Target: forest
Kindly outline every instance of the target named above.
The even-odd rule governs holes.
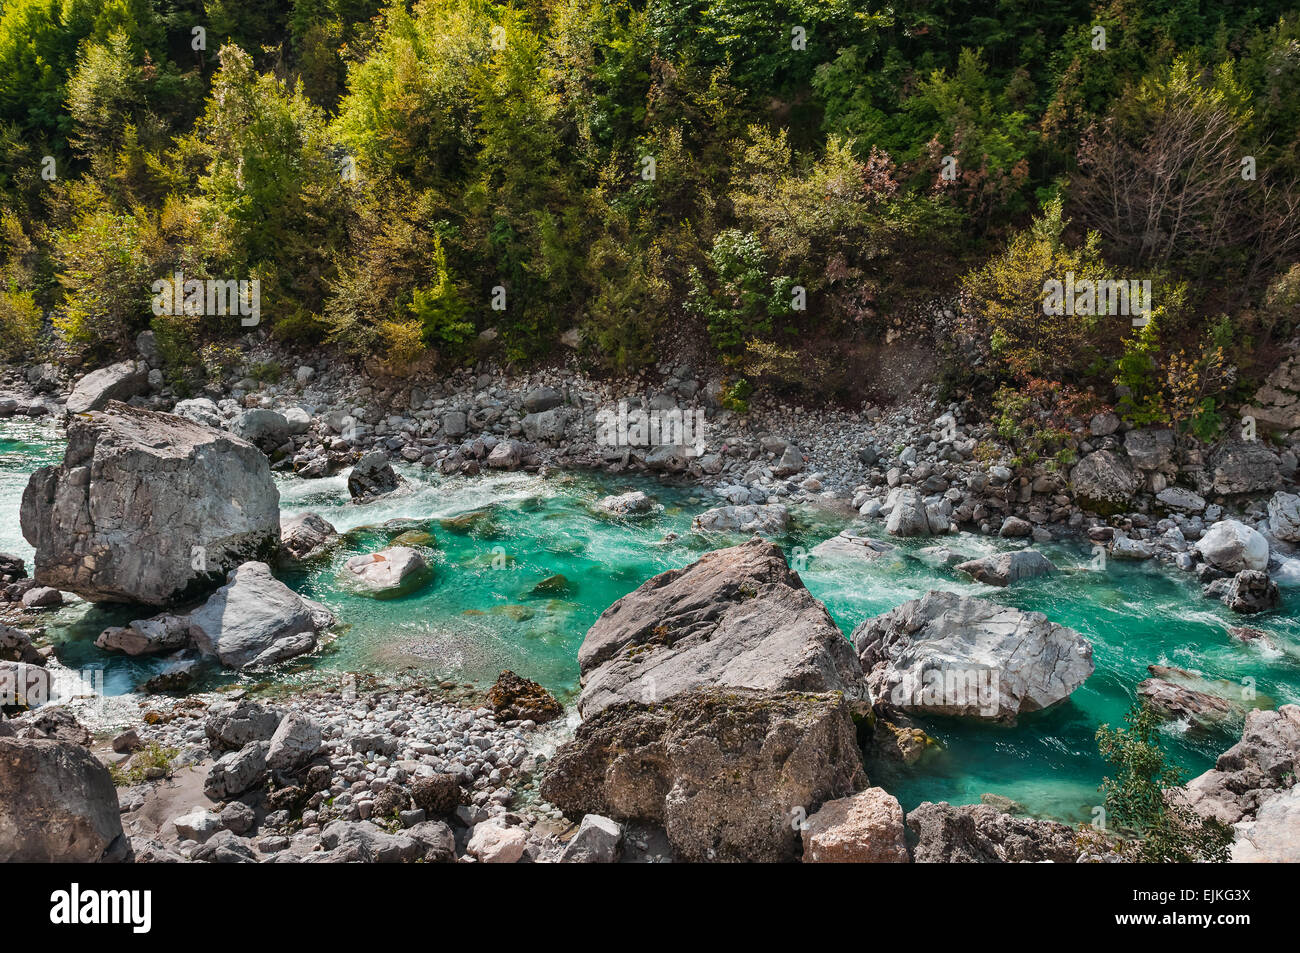
[[[755,387],[817,400],[858,401],[872,389],[858,357],[903,333],[935,351],[945,392],[985,401],[1005,438],[1038,456],[1056,453],[1071,422],[1111,405],[1135,426],[1165,423],[1208,440],[1224,427],[1222,408],[1256,388],[1300,322],[1300,16],[1285,3],[1040,0],[869,0],[540,0],[502,5],[481,0],[3,0],[0,20],[0,359],[88,368],[129,350],[140,331],[154,330],[173,390],[185,395],[238,357],[239,315],[155,314],[153,282],[172,277],[260,283],[260,329],[290,348],[327,348],[388,375],[417,375],[487,359],[525,366],[572,346],[589,372],[616,375],[645,369],[685,342],[727,371],[723,403],[740,409]],[[1106,307],[1043,308],[1044,287],[1070,279],[1150,284],[1149,306],[1137,320]]]

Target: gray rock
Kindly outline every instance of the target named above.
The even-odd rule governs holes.
[[[270,741],[267,757],[267,765],[271,770],[291,773],[300,769],[310,762],[321,749],[322,737],[320,728],[314,721],[297,712],[290,712],[281,721]]]
[[[0,737],[0,863],[75,863],[123,861],[130,858],[131,848],[122,828],[117,792],[107,768],[81,745],[58,741]]]
[[[548,443],[556,443],[564,438],[569,416],[566,408],[556,406],[545,411],[527,414],[520,422],[525,438],[530,441]]]
[[[1244,569],[1267,570],[1269,558],[1269,546],[1267,540],[1259,532],[1237,520],[1222,520],[1211,527],[1193,547],[1210,565],[1226,573],[1237,573]]]
[[[249,806],[239,801],[232,801],[225,806],[220,813],[219,820],[221,826],[237,835],[244,835],[254,828],[256,821],[256,812]]]
[[[347,483],[349,494],[353,500],[363,502],[391,492],[399,488],[402,482],[383,451],[376,450],[368,453],[357,462],[349,474]]]
[[[228,752],[212,765],[204,784],[204,794],[213,801],[219,801],[238,796],[261,784],[267,768],[266,761],[267,743],[259,741],[251,743],[236,751]]]
[[[1266,572],[1255,570],[1243,570],[1234,576],[1223,598],[1223,603],[1234,612],[1249,614],[1267,611],[1277,608],[1280,602],[1280,594],[1277,584],[1271,580]]]
[[[577,705],[584,718],[621,701],[654,702],[694,688],[721,686],[816,692],[841,691],[852,701],[864,697],[861,670],[850,647],[826,611],[788,567],[779,546],[756,539],[742,545],[709,553],[689,567],[660,574],[609,607],[589,630],[578,654],[583,690]]]
[[[1011,552],[997,553],[958,564],[956,570],[967,574],[977,581],[989,585],[1003,587],[1024,579],[1030,579],[1052,574],[1057,571],[1053,563],[1039,551],[1032,549],[1024,549]]]
[[[521,402],[525,411],[531,413],[546,411],[559,406],[564,402],[561,394],[553,388],[544,386],[530,391]]]
[[[1237,826],[1237,838],[1232,848],[1231,861],[1235,863],[1300,863],[1300,786],[1294,786],[1289,790],[1270,798],[1258,809],[1255,821]]]
[[[291,428],[285,416],[275,411],[264,408],[254,408],[242,412],[233,422],[231,428],[233,433],[262,450],[269,453],[274,451],[288,440],[292,434]]]
[[[126,401],[133,397],[146,393],[148,389],[148,368],[131,361],[124,361],[92,372],[78,381],[66,402],[66,409],[69,414],[80,414],[104,409],[110,401]]]
[[[253,742],[270,740],[274,735],[281,720],[280,713],[248,700],[244,699],[237,702],[218,703],[210,707],[208,717],[205,722],[205,734],[215,748],[222,750],[237,750]]]
[[[560,857],[560,862],[573,863],[612,863],[618,861],[623,835],[622,825],[612,819],[595,814],[588,814],[583,817],[578,831],[566,845]]]
[[[783,504],[749,504],[751,505],[717,507],[706,511],[694,518],[692,526],[695,530],[703,532],[715,532],[771,536],[783,534],[790,528],[789,510]]]
[[[376,553],[356,556],[346,560],[340,577],[349,587],[362,594],[382,598],[394,598],[410,592],[427,582],[431,574],[430,567],[419,551],[406,546],[393,546]]]
[[[385,832],[369,821],[352,822],[337,820],[329,823],[321,833],[321,843],[329,852],[339,852],[346,856],[335,859],[369,863],[403,863],[413,861],[424,854],[425,847],[408,833],[393,835]]]
[[[794,861],[803,853],[797,820],[815,812],[824,802],[848,795],[866,786],[854,725],[847,705],[838,694],[764,692],[745,689],[709,689],[683,694],[653,705],[627,703],[611,707],[582,722],[573,740],[556,752],[541,783],[540,795],[572,817],[593,813],[619,820],[642,820],[663,826],[674,849],[688,861]]]
[[[306,513],[282,520],[280,539],[281,543],[280,564],[287,567],[298,567],[325,554],[340,538],[334,526],[316,513]]]
[[[38,582],[97,601],[166,605],[200,595],[218,585],[227,571],[248,560],[272,555],[279,537],[279,497],[266,458],[247,442],[177,417],[111,403],[105,411],[71,418],[63,465],[38,469],[32,476],[22,498],[21,520],[24,537],[37,549],[35,574]]]
[[[1071,470],[1070,481],[1076,494],[1083,504],[1100,505],[1106,506],[1127,503],[1140,485],[1136,474],[1124,459],[1109,450],[1099,450],[1085,456]]]
[[[1279,791],[1293,786],[1300,775],[1300,706],[1289,704],[1274,710],[1252,710],[1247,712],[1241,740],[1217,758],[1214,768],[1187,783],[1183,791],[1190,807],[1203,817],[1216,819],[1227,825],[1253,819],[1260,807]]]
[[[172,411],[174,415],[214,429],[220,429],[222,425],[222,418],[217,406],[213,401],[207,398],[194,398],[176,402]]]
[[[190,633],[194,646],[205,656],[216,657],[224,667],[242,669],[270,664],[314,650],[319,634],[334,624],[334,616],[322,605],[299,595],[274,578],[265,562],[249,562],[230,573],[227,583],[190,615]]]
[[[1173,461],[1175,449],[1175,441],[1173,431],[1166,429],[1137,429],[1126,432],[1124,439],[1124,449],[1131,463],[1140,470],[1157,470],[1169,467]]]
[[[886,507],[891,507],[886,524],[886,531],[891,535],[902,537],[926,536],[945,533],[950,529],[950,524],[946,517],[942,516],[935,507],[927,506],[916,491],[904,488],[899,488],[892,491],[886,501]]]
[[[906,815],[906,822],[915,839],[912,851],[915,863],[1075,863],[1080,853],[1076,831],[1058,822],[1016,817],[988,804],[953,806],[945,802],[925,802]]]
[[[1042,613],[1028,612],[949,592],[933,591],[857,626],[852,637],[874,698],[904,710],[1012,722],[1021,714],[1042,710],[1066,699],[1093,672],[1092,645],[1076,631],[1051,622]]]
[[[1202,512],[1206,506],[1206,501],[1202,497],[1188,489],[1177,487],[1167,487],[1155,495],[1158,501],[1171,509],[1183,512],[1194,513]]]
[[[820,543],[811,550],[808,555],[813,558],[829,561],[844,561],[865,560],[872,561],[885,557],[899,555],[898,547],[888,543],[858,534],[851,530],[845,530],[838,535]]]
[[[1248,442],[1226,443],[1219,446],[1211,456],[1212,482],[1214,492],[1225,495],[1269,492],[1279,488],[1282,482],[1279,457],[1259,440]]]
[[[594,504],[594,509],[601,514],[625,518],[629,517],[646,515],[655,511],[656,505],[653,500],[642,491],[632,491],[624,494],[604,497]]]
[[[1269,526],[1273,535],[1279,539],[1289,542],[1300,542],[1300,495],[1282,492],[1278,492],[1268,501]]]
[[[136,656],[176,650],[187,645],[189,641],[189,617],[165,613],[148,619],[131,621],[126,627],[111,627],[105,630],[96,638],[95,646],[110,651],[120,651],[131,656]]]
[[[174,818],[172,824],[181,840],[190,840],[202,843],[222,828],[222,823],[218,815],[204,809],[196,809],[190,813]]]

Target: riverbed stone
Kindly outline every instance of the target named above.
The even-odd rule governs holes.
[[[897,799],[879,787],[872,787],[853,795],[826,802],[802,827],[803,863],[907,863],[910,859],[906,845],[903,811]]]
[[[226,668],[243,669],[266,665],[311,651],[316,647],[318,636],[336,622],[333,614],[322,605],[299,595],[274,578],[268,566],[260,562],[249,562],[230,573],[228,582],[190,615],[190,634],[194,645],[203,655],[217,658]]]
[[[66,411],[70,414],[81,414],[104,409],[110,401],[127,401],[131,398],[146,393],[148,389],[148,367],[133,361],[124,361],[91,372],[78,381],[66,401]]]
[[[344,565],[341,576],[349,586],[360,593],[380,598],[394,598],[411,592],[427,582],[432,572],[426,560],[418,550],[403,546],[392,546],[377,553],[360,555],[349,558]]]
[[[1018,581],[1049,575],[1057,571],[1055,565],[1039,551],[1032,549],[1024,549],[1011,552],[993,554],[958,564],[955,569],[968,575],[977,581],[993,586],[1004,587]]]
[[[1217,522],[1196,542],[1193,548],[1209,564],[1225,573],[1236,573],[1246,569],[1257,570],[1267,570],[1269,556],[1269,546],[1266,538],[1256,530],[1237,520],[1228,519]]]

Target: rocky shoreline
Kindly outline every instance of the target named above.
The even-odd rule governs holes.
[[[301,364],[289,385],[235,378],[209,396],[176,401],[165,385],[147,332],[137,362],[121,362],[69,384],[49,365],[5,378],[0,416],[68,415],[69,447],[62,465],[37,471],[23,496],[22,529],[38,550],[32,577],[21,560],[0,556],[0,594],[27,619],[61,602],[60,590],[162,610],[101,634],[98,646],[127,654],[170,653],[174,691],[203,660],[252,673],[315,650],[337,620],[275,579],[275,567],[310,562],[338,535],[314,513],[281,525],[272,469],[309,479],[348,472],[352,498],[367,501],[401,488],[394,462],[472,476],[482,470],[577,468],[650,473],[711,488],[720,504],[695,518],[696,529],[755,537],[653,579],[608,608],[578,652],[584,691],[569,719],[541,687],[507,671],[487,698],[459,705],[445,686],[321,688],[272,698],[231,693],[145,701],[140,723],[97,743],[69,710],[48,705],[0,722],[9,765],[38,762],[56,786],[75,776],[84,795],[37,806],[41,788],[29,786],[21,837],[0,845],[0,859],[65,859],[244,862],[669,860],[1082,861],[1123,858],[1124,843],[1094,831],[1016,815],[1008,804],[924,804],[908,814],[863,772],[863,749],[906,762],[927,745],[910,712],[1006,722],[1064,701],[1093,671],[1088,640],[1040,615],[939,591],[862,623],[848,642],[768,538],[786,532],[793,503],[826,505],[860,517],[851,530],[816,547],[819,558],[872,561],[895,547],[883,537],[936,537],[922,557],[992,587],[1058,571],[1032,544],[1063,538],[1087,539],[1100,559],[1156,560],[1196,576],[1206,595],[1245,615],[1278,606],[1276,578],[1300,579],[1300,496],[1294,495],[1295,454],[1248,442],[1180,446],[1169,431],[1126,429],[1110,414],[1089,421],[1073,467],[1012,466],[983,452],[992,430],[957,407],[922,402],[893,412],[816,410],[757,404],[744,415],[720,407],[721,383],[678,366],[642,398],[646,412],[700,411],[710,426],[698,455],[677,444],[636,447],[598,443],[599,415],[626,398],[617,387],[574,376],[468,374],[399,394],[331,367]],[[1270,741],[1224,755],[1216,772],[1269,776],[1249,803],[1226,807],[1239,780],[1201,779],[1189,786],[1196,809],[1238,826],[1242,850],[1266,857],[1294,852],[1290,803],[1300,751],[1293,706],[1247,715],[1245,744],[1269,713]],[[348,561],[357,586],[397,594],[423,571],[419,525],[397,525],[387,548]],[[1168,716],[1217,721],[1224,712],[1213,689],[1156,666],[1139,693]],[[31,692],[54,668],[36,630],[0,628],[0,675]],[[998,536],[1026,547],[970,561],[939,542],[959,529]],[[927,676],[995,673],[959,699],[933,695]],[[616,517],[634,516],[649,500],[635,492],[593,504]],[[108,817],[102,772],[118,780],[119,816]],[[50,838],[75,828],[72,854]],[[0,789],[20,784],[5,768]]]

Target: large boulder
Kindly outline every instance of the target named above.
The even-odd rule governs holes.
[[[1213,567],[1227,573],[1237,573],[1243,570],[1267,570],[1269,558],[1269,546],[1265,537],[1254,529],[1236,520],[1223,520],[1213,525],[1192,547]]]
[[[251,559],[263,559],[273,555],[279,539],[279,498],[266,457],[253,446],[233,436],[174,416],[132,408],[114,401],[103,411],[70,418],[67,449],[62,466],[41,468],[33,474],[23,495],[21,515],[22,534],[36,548],[35,575],[38,582],[94,601],[139,603],[162,606],[196,597],[219,585],[229,570]]]
[[[77,382],[66,402],[66,411],[70,414],[81,414],[104,409],[110,401],[126,401],[133,397],[143,394],[148,390],[148,367],[132,361],[125,361],[91,372]]]
[[[1039,551],[1030,548],[1011,552],[993,554],[958,564],[956,570],[971,576],[974,580],[993,586],[1004,587],[1016,581],[1049,575],[1057,571],[1053,563]]]
[[[280,722],[269,742],[266,760],[267,767],[275,771],[292,772],[298,771],[313,759],[322,746],[321,728],[314,721],[297,712],[290,712]]]
[[[1138,684],[1136,692],[1143,705],[1163,719],[1183,722],[1198,730],[1206,730],[1227,721],[1238,719],[1244,715],[1244,707],[1219,693],[1204,691],[1194,686],[1211,687],[1211,683],[1188,671],[1168,666],[1151,665],[1147,669],[1153,676]]]
[[[803,863],[905,863],[910,860],[906,845],[903,811],[897,799],[879,787],[872,787],[853,795],[827,802],[808,819],[802,830]]]
[[[117,792],[107,768],[82,745],[67,742],[0,737],[0,863],[107,862],[130,859],[130,845],[122,830]]]
[[[573,817],[594,813],[618,820],[642,820],[663,826],[675,851],[688,861],[793,861],[803,853],[798,824],[828,801],[849,795],[867,786],[850,710],[838,693],[763,692],[744,689],[708,689],[679,695],[659,704],[624,703],[610,707],[582,723],[573,740],[556,752],[541,783],[541,796]]]
[[[1070,483],[1081,504],[1091,508],[1105,510],[1128,503],[1139,487],[1139,480],[1133,469],[1124,458],[1109,450],[1099,450],[1084,456],[1070,471]]]
[[[593,507],[600,514],[610,516],[627,518],[647,515],[653,513],[659,508],[651,498],[641,491],[632,491],[619,495],[613,495],[604,497],[596,502]]]
[[[230,573],[228,583],[216,591],[203,606],[190,615],[190,634],[194,645],[203,655],[217,658],[226,668],[243,669],[266,665],[314,650],[320,633],[334,624],[335,618],[324,606],[300,596],[274,578],[266,563],[248,562]]]
[[[276,411],[265,408],[254,408],[242,412],[233,422],[231,428],[236,435],[267,453],[273,452],[286,443],[291,436],[291,427],[285,416]]]
[[[521,422],[521,428],[526,439],[531,442],[556,443],[564,438],[569,416],[567,409],[559,406],[547,410],[526,415]]]
[[[340,578],[352,589],[361,594],[381,598],[394,598],[410,593],[428,581],[432,571],[422,554],[413,548],[402,546],[392,546],[377,553],[354,556],[346,560]]]
[[[259,741],[271,741],[282,719],[279,712],[243,698],[237,702],[219,702],[212,705],[205,723],[205,732],[213,748],[219,750],[237,750],[252,742]]]
[[[1056,822],[1017,817],[988,804],[954,806],[944,802],[925,802],[906,815],[906,824],[915,839],[912,851],[916,863],[997,863],[1038,862],[1075,863],[1080,853],[1076,832],[1067,825]]]
[[[1091,644],[1076,631],[1049,621],[1042,613],[1026,612],[977,598],[940,591],[933,591],[857,626],[852,637],[874,699],[904,710],[1012,722],[1021,714],[1042,710],[1065,699],[1089,677],[1094,669]]]
[[[709,553],[690,566],[658,575],[605,610],[587,634],[578,654],[583,689],[578,708],[584,717],[618,702],[660,700],[693,688],[719,686],[818,692],[842,690],[851,701],[864,697],[861,671],[852,649],[826,611],[787,564],[779,546],[755,538],[742,545]]]
[[[746,505],[717,507],[706,511],[693,519],[693,528],[698,531],[717,532],[771,536],[783,534],[790,528],[789,510],[782,504],[748,504]]]

